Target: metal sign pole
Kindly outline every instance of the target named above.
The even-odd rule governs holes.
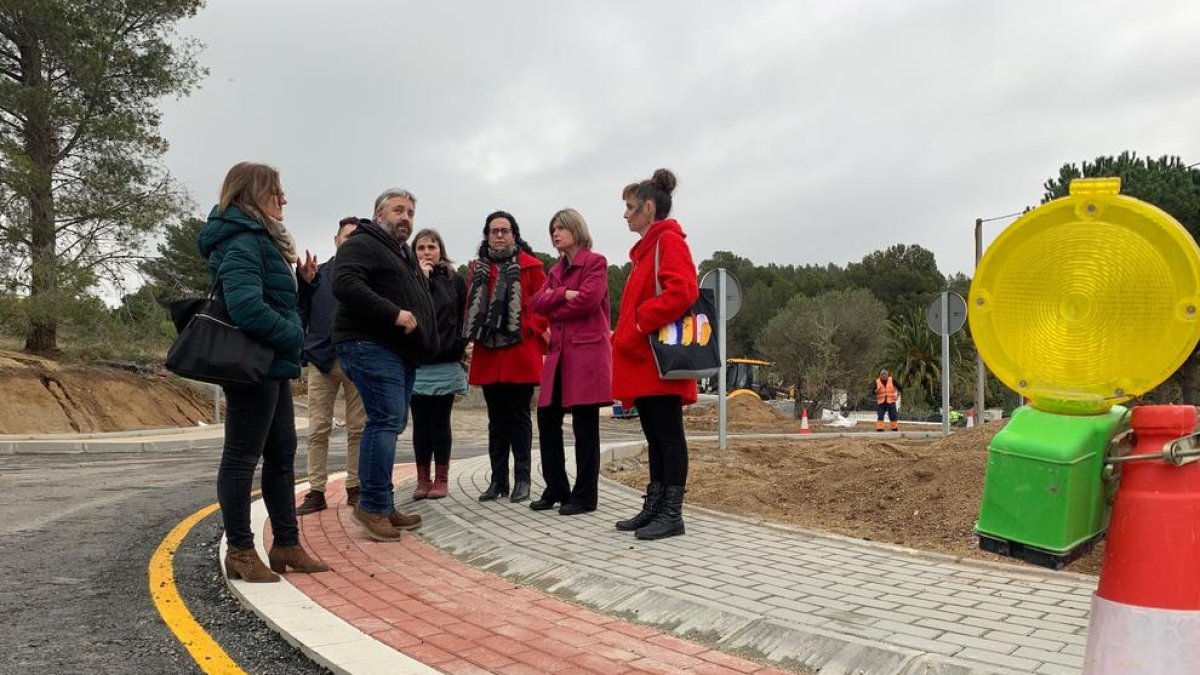
[[[950,379],[949,346],[950,337],[949,322],[949,292],[943,292],[940,297],[941,313],[940,322],[941,326],[942,350],[942,429],[943,435],[949,435],[950,431]]]
[[[727,322],[726,311],[727,307],[726,290],[727,285],[726,271],[723,267],[718,269],[717,286],[719,325],[718,337],[720,368],[718,375],[719,383],[718,417],[719,437],[719,449],[723,450],[727,449],[727,413],[726,332]]]
[[[221,388],[217,385],[213,385],[214,401],[214,424],[221,424],[221,416],[220,407],[222,392]]]

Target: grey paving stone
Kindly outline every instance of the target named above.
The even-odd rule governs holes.
[[[972,648],[966,648],[955,656],[961,659],[978,661],[991,666],[1000,666],[1017,670],[1026,673],[1034,672],[1041,665],[1038,661]]]
[[[1046,650],[1023,646],[1018,648],[1013,654],[1013,656],[1033,659],[1044,662],[1077,669],[1082,668],[1083,662],[1083,658],[1078,655],[1064,653],[1056,650]]]

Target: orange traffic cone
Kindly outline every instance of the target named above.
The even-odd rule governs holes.
[[[969,408],[967,412],[966,421],[966,428],[973,428],[975,425],[975,417],[973,408]]]
[[[802,413],[800,433],[803,434],[810,434],[810,432],[808,417],[808,413],[806,408],[802,408]]]
[[[1200,556],[1200,462],[1178,465],[1158,456],[1172,441],[1193,432],[1196,424],[1194,406],[1137,406],[1130,421],[1137,441],[1130,455],[1152,455],[1156,457],[1124,463],[1107,535],[1107,541],[1098,589],[1093,600],[1083,671],[1087,675],[1154,673],[1158,675],[1182,675],[1196,672],[1200,659],[1200,607],[1200,577],[1195,568]]]

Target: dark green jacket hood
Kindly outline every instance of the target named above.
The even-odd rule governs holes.
[[[206,223],[199,232],[197,239],[201,254],[207,258],[220,243],[233,236],[249,231],[267,234],[266,229],[262,224],[242,211],[238,207],[231,205],[223,212],[219,211],[219,206],[214,206],[210,212]]]
[[[249,336],[273,349],[276,354],[267,376],[275,379],[297,378],[300,373],[300,359],[303,331],[298,309],[297,284],[294,271],[284,258],[263,225],[232,205],[222,213],[215,207],[197,236],[198,248],[207,259],[210,277],[218,282],[217,295],[224,303],[232,321]]]

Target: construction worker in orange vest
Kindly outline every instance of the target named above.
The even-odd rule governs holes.
[[[878,377],[874,383],[874,392],[877,404],[877,413],[876,432],[884,432],[884,416],[887,415],[890,422],[891,431],[899,431],[897,404],[900,393],[900,388],[886,369],[881,369]]]

